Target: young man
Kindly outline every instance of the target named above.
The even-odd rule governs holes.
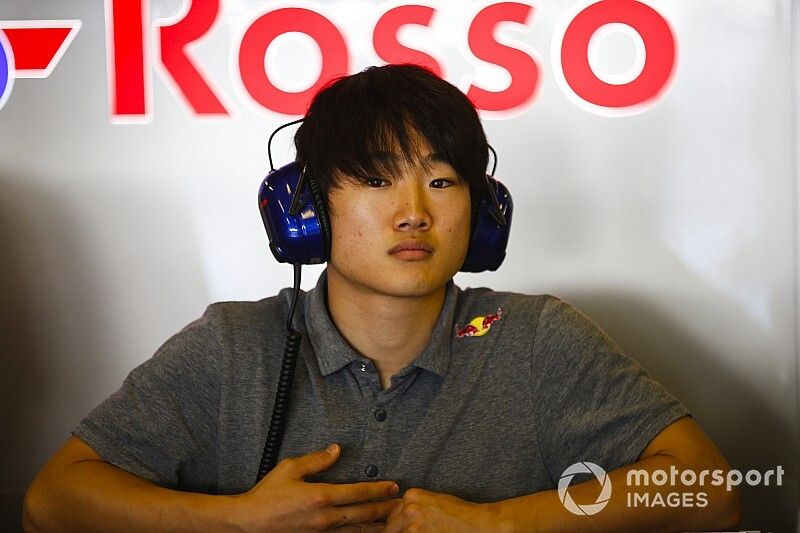
[[[30,530],[66,529],[257,531],[338,529],[348,531],[462,531],[683,530],[733,527],[739,520],[738,494],[706,485],[707,507],[628,508],[625,480],[628,470],[728,469],[726,461],[681,404],[631,360],[585,316],[558,298],[458,288],[451,281],[466,257],[478,202],[484,192],[488,147],[476,110],[458,89],[417,66],[385,66],[340,79],[317,95],[296,137],[297,160],[316,181],[330,209],[332,254],[316,288],[303,296],[293,326],[303,333],[280,463],[259,482],[255,481],[272,406],[284,340],[279,332],[289,309],[290,291],[259,301],[212,304],[203,316],[167,341],[151,359],[132,371],[121,388],[83,420],[60,451],[43,467],[26,494],[24,524]],[[555,488],[566,467],[587,460],[607,470],[614,492],[604,509],[590,517],[567,511]],[[569,486],[569,496],[579,503],[594,502],[600,486],[592,480]],[[477,335],[458,334],[477,317],[487,317]],[[665,496],[676,489],[667,485],[636,488]]]

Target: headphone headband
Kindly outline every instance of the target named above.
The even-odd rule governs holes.
[[[271,142],[276,133],[285,127],[302,122],[302,118],[282,125],[272,132],[268,141],[268,154],[271,170],[261,184],[258,199],[261,216],[269,238],[271,251],[279,262],[298,264],[316,264],[328,261],[331,242],[330,223],[326,205],[312,174],[308,173],[306,164],[301,168],[296,161],[275,170],[272,163]],[[494,161],[491,175],[486,175],[486,190],[481,199],[466,258],[460,270],[466,272],[478,272],[497,269],[503,262],[510,231],[510,224],[513,211],[513,201],[507,188],[493,177],[497,162],[497,156],[493,148],[488,146],[494,157]]]

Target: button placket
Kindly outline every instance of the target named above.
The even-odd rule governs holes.
[[[370,479],[385,475],[387,461],[389,430],[388,415],[384,401],[380,400],[374,403],[365,414],[368,418],[366,425],[366,433],[364,439],[364,447],[362,459],[362,475]]]

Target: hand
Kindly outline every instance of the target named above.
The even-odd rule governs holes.
[[[495,521],[495,517],[490,504],[478,504],[466,501],[450,495],[413,488],[405,492],[400,504],[396,506],[387,519],[385,533],[416,532],[458,532],[497,531],[499,525]]]
[[[339,459],[340,447],[335,444],[325,449],[302,456],[284,459],[250,490],[234,499],[236,503],[231,510],[231,520],[240,531],[317,531],[335,528],[339,531],[380,532],[385,525],[383,521],[395,505],[400,504],[398,499],[386,500],[399,492],[398,486],[392,481],[366,482],[347,484],[306,483],[302,478],[329,469]]]

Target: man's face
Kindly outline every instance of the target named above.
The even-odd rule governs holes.
[[[465,259],[469,242],[470,220],[470,199],[469,188],[452,167],[431,151],[427,143],[417,136],[421,154],[428,164],[424,165],[406,160],[402,161],[400,175],[385,178],[377,177],[365,183],[349,179],[340,180],[341,185],[330,189],[332,248],[328,268],[329,279],[347,283],[353,289],[364,292],[396,296],[426,296],[442,289],[459,269]]]

